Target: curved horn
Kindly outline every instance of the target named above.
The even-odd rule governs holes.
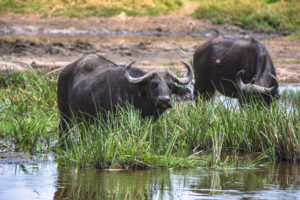
[[[278,88],[278,82],[275,76],[271,74],[270,75],[276,80],[274,85],[273,86],[269,88],[261,86],[254,84],[245,84],[241,79],[241,74],[245,73],[245,70],[240,70],[237,74],[237,82],[238,88],[242,91],[250,92],[267,93],[271,93]]]
[[[246,86],[242,80],[241,79],[241,74],[244,74],[245,72],[245,70],[241,70],[237,73],[236,80],[237,78],[237,83],[238,87],[241,91],[245,91],[246,90]]]
[[[266,92],[272,93],[276,90],[278,89],[279,85],[277,78],[272,74],[270,72],[269,74],[275,81],[273,86],[269,88],[265,88]]]
[[[193,78],[193,74],[192,69],[190,65],[184,62],[181,63],[186,67],[186,68],[188,71],[185,77],[181,78],[179,78],[173,74],[171,73],[168,74],[172,77],[172,78],[174,82],[185,85],[189,83],[192,79]]]
[[[125,76],[128,81],[128,82],[132,83],[136,83],[134,84],[139,83],[145,81],[148,79],[152,76],[154,72],[152,72],[148,73],[143,76],[139,77],[136,78],[131,76],[129,73],[128,69],[130,69],[131,65],[135,62],[132,62],[126,66],[125,69]]]
[[[130,63],[126,66],[125,65],[125,70],[131,69],[129,68],[133,65],[132,64],[136,63],[135,62],[135,61],[133,61]]]

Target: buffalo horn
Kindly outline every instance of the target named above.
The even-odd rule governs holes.
[[[139,83],[146,80],[152,76],[154,72],[152,72],[148,73],[143,76],[135,78],[136,77],[133,77],[130,75],[128,70],[129,70],[131,66],[134,62],[131,62],[130,64],[125,67],[125,77],[127,78],[128,82],[136,84],[137,83]]]
[[[132,62],[128,64],[125,68],[125,70],[131,69],[129,68],[133,65],[132,64],[136,63],[134,62],[136,61],[132,61]]]
[[[192,79],[193,77],[193,73],[190,65],[184,62],[181,63],[186,67],[186,68],[188,71],[186,76],[182,78],[178,78],[178,77],[171,73],[168,74],[172,77],[172,78],[174,82],[185,85],[189,83]]]
[[[245,73],[245,70],[240,70],[237,74],[237,81],[238,87],[241,91],[252,92],[256,92],[264,94],[267,93],[271,93],[275,91],[278,87],[278,82],[275,76],[271,74],[268,74],[273,78],[276,80],[274,85],[273,86],[269,88],[261,86],[254,84],[245,84],[241,79],[241,74]]]

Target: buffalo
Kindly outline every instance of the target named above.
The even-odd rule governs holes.
[[[177,84],[187,85],[192,80],[193,74],[191,66],[186,63],[182,62],[188,71],[185,77],[179,78],[169,71],[155,71],[147,73],[142,70],[135,67],[131,67],[132,63],[128,65],[118,65],[97,54],[92,54],[85,55],[76,61],[70,64],[63,69],[59,75],[57,93],[57,100],[59,111],[61,116],[60,127],[60,134],[66,130],[71,118],[74,117],[78,122],[83,119],[87,121],[94,120],[100,115],[105,117],[108,112],[115,112],[118,105],[124,107],[129,103],[136,109],[140,110],[142,117],[150,116],[155,120],[165,111],[172,106],[172,94],[174,94],[178,100],[190,100],[193,96],[191,91],[187,88],[178,87]]]
[[[279,97],[278,92],[278,82],[276,78],[276,72],[270,56],[265,46],[259,41],[253,38],[249,39],[249,40],[237,38],[227,38],[221,35],[219,35],[197,48],[193,57],[195,79],[194,98],[210,99],[214,94],[216,90],[227,97],[238,98],[240,104],[246,104],[253,101],[266,105],[270,105],[273,99],[277,99]]]

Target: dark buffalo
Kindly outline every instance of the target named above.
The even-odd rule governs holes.
[[[276,78],[276,72],[269,54],[265,46],[260,42],[254,39],[248,40],[232,38],[226,38],[222,36],[217,36],[196,49],[193,59],[194,64],[195,82],[194,95],[195,99],[200,98],[208,99],[212,97],[216,90],[228,97],[238,98],[240,103],[248,103],[252,99],[261,103],[270,104],[272,100],[278,98],[278,82]]]
[[[132,63],[127,66],[118,65],[96,54],[88,54],[65,67],[59,76],[58,83],[57,98],[58,106],[61,116],[61,120],[60,124],[61,132],[65,130],[70,119],[73,115],[77,119],[92,120],[100,113],[105,115],[109,111],[115,112],[117,105],[124,106],[128,103],[132,104],[136,109],[140,110],[143,117],[150,116],[156,119],[165,111],[171,107],[172,99],[172,94],[176,95],[177,99],[182,100],[188,100],[192,98],[191,90],[176,86],[176,83],[186,85],[192,80],[193,75],[191,67],[187,64],[183,63],[188,71],[186,76],[182,78],[177,77],[169,71],[156,71],[147,73],[135,67],[131,67]]]

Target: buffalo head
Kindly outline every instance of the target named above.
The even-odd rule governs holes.
[[[134,63],[131,63],[125,67],[125,76],[128,81],[132,84],[136,84],[143,88],[143,92],[146,94],[148,99],[150,99],[153,105],[160,110],[164,110],[168,108],[172,107],[172,94],[176,94],[176,99],[180,101],[191,100],[192,96],[191,91],[187,88],[182,88],[177,86],[176,83],[186,85],[192,80],[193,74],[192,70],[190,65],[184,62],[182,62],[188,71],[185,77],[181,78],[178,77],[169,71],[156,71],[148,73],[140,77],[132,77],[129,72],[130,67]]]

